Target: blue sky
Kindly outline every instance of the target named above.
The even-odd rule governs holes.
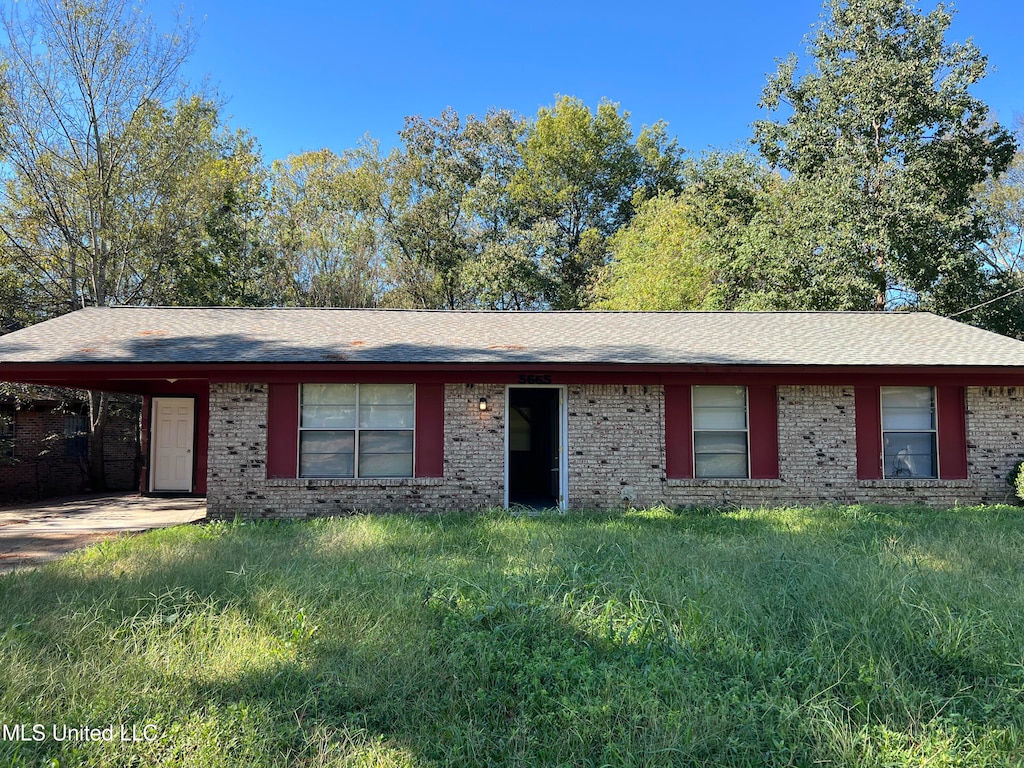
[[[605,96],[630,111],[635,130],[660,118],[692,153],[711,147],[736,148],[750,136],[750,123],[764,115],[756,107],[767,74],[775,69],[774,61],[802,48],[802,41],[822,9],[817,0],[737,0],[715,3],[704,0],[649,0],[645,3],[571,2],[436,0],[429,2],[268,2],[264,0],[187,0],[184,10],[196,22],[201,37],[186,72],[192,81],[206,77],[227,102],[225,111],[232,126],[246,128],[260,140],[266,161],[325,146],[338,151],[354,146],[367,132],[390,147],[406,115],[434,116],[450,105],[461,114],[484,114],[490,107],[508,108],[530,117],[560,94],[576,95],[592,106]],[[973,37],[995,71],[975,89],[1005,124],[1024,111],[1024,54],[1019,43],[1024,21],[1023,0],[966,0],[956,8],[950,39]]]

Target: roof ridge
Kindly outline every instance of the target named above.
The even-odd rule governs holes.
[[[376,312],[400,314],[423,313],[453,315],[458,314],[505,315],[509,316],[590,315],[659,315],[668,316],[691,315],[812,315],[819,316],[826,315],[845,316],[860,315],[880,317],[910,316],[919,315],[949,319],[926,310],[894,311],[858,310],[586,310],[582,309],[568,310],[522,310],[405,308],[383,307],[248,307],[211,305],[193,306],[153,305],[112,305],[107,307],[90,306],[77,311],[90,310],[123,309],[152,311],[157,310],[187,311],[192,310],[207,310],[251,312]]]

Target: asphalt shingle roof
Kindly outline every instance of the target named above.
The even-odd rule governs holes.
[[[458,311],[124,307],[85,309],[0,337],[0,364],[49,363],[356,363],[475,364],[498,363],[861,366],[904,364],[914,366],[1024,366],[1024,343],[927,313],[780,312],[776,313],[710,312],[672,313],[610,312],[466,312]]]

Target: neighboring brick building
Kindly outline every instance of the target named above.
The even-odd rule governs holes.
[[[938,505],[1000,502],[1008,498],[1007,474],[1024,456],[1024,343],[924,313],[496,313],[359,310],[123,308],[85,310],[0,338],[0,379],[131,392],[143,395],[143,491],[206,494],[211,517],[301,517],[358,511],[474,509],[517,505],[609,509],[665,503],[670,506],[836,502],[915,502]]]
[[[0,398],[0,504],[18,501],[77,494],[90,490],[88,463],[90,446],[87,405],[77,393],[51,392],[40,386],[23,397]],[[104,440],[105,478],[108,490],[130,490],[138,488],[140,398],[122,395],[112,410]]]

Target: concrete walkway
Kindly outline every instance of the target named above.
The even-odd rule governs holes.
[[[59,557],[68,552],[117,535],[188,523],[204,519],[206,515],[206,498],[171,498],[143,497],[137,494],[104,494],[55,499],[29,504],[0,508],[0,573],[36,565]]]

